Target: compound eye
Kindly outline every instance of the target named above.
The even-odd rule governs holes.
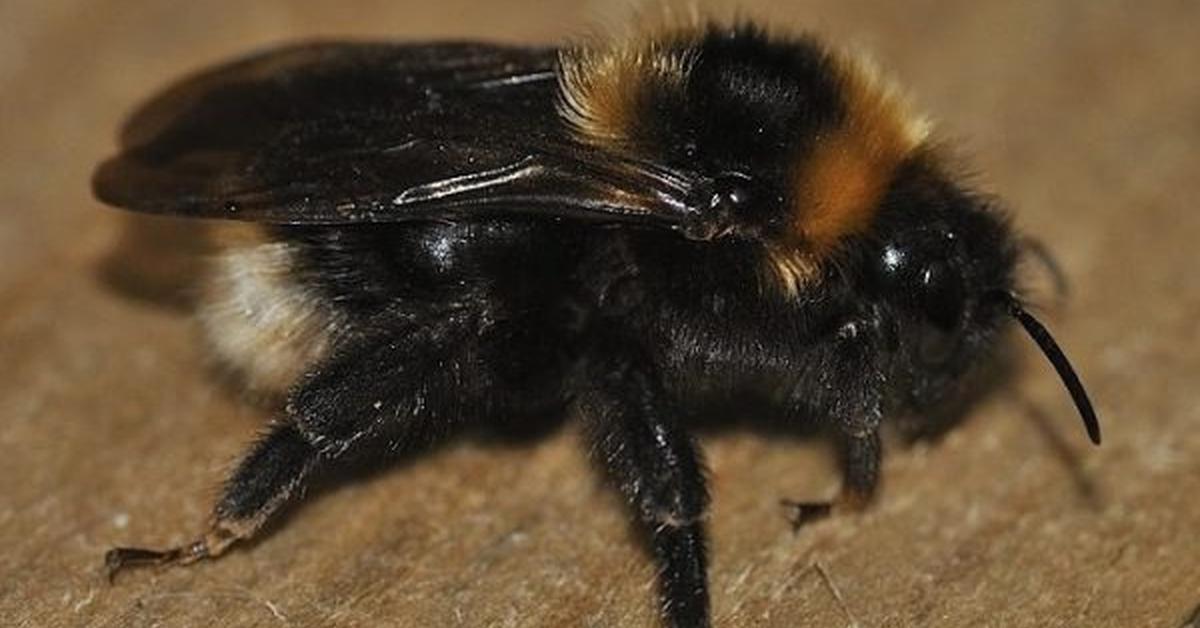
[[[918,278],[920,287],[920,303],[926,318],[941,330],[950,331],[958,327],[965,308],[966,296],[962,278],[944,262],[933,262],[921,271]]]
[[[753,180],[747,175],[735,172],[728,172],[720,175],[714,180],[713,191],[709,207],[722,213],[735,214],[742,212],[751,203],[751,195],[750,190]]]

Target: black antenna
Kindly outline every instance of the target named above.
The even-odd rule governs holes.
[[[1101,442],[1101,432],[1099,422],[1092,405],[1084,388],[1071,364],[1049,332],[1036,318],[1023,308],[1016,298],[1006,292],[1004,296],[1010,313],[1018,320],[1029,335],[1037,344],[1054,367],[1070,394],[1083,420],[1090,440],[1098,446]]]

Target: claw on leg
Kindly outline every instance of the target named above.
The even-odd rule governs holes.
[[[881,450],[878,432],[872,431],[864,435],[845,438],[841,443],[845,479],[839,495],[833,501],[819,502],[805,502],[783,499],[780,503],[786,510],[794,531],[835,514],[862,512],[872,501],[878,484]]]
[[[859,493],[850,491],[844,491],[837,498],[831,501],[817,502],[805,502],[786,499],[779,500],[781,505],[787,510],[787,517],[795,533],[802,528],[810,524],[827,518],[836,514],[861,512],[869,502],[869,498]]]
[[[165,550],[155,550],[142,548],[120,547],[111,549],[105,553],[104,564],[107,578],[111,583],[119,572],[132,567],[178,565],[187,565],[203,559],[219,556],[227,550],[239,537],[232,531],[223,527],[215,527],[211,531],[193,542]]]
[[[786,515],[794,532],[798,532],[801,528],[816,521],[822,520],[830,516],[833,510],[834,502],[801,502],[783,498],[780,503],[787,511]]]

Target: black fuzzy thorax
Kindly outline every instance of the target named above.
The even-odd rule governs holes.
[[[835,63],[826,48],[807,36],[778,41],[750,25],[725,28],[713,26],[706,31],[694,47],[695,61],[688,74],[688,125],[697,131],[701,144],[737,155],[769,154],[774,148],[803,152],[822,131],[841,124],[846,114]]]
[[[811,37],[774,38],[752,25],[728,26],[711,25],[674,43],[677,53],[689,59],[683,90],[659,90],[645,94],[637,119],[635,143],[664,162],[685,171],[754,173],[762,182],[784,179],[792,158],[808,153],[816,139],[845,122],[847,111],[838,76],[837,63],[827,48]],[[764,197],[782,195],[788,191],[781,188],[759,191]]]

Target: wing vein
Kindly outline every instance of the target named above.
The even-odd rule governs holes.
[[[492,169],[448,178],[433,182],[411,187],[398,194],[392,201],[394,206],[403,206],[426,202],[464,193],[481,190],[509,183],[539,174],[544,171],[544,166],[534,163],[534,155],[528,155],[516,162]]]

